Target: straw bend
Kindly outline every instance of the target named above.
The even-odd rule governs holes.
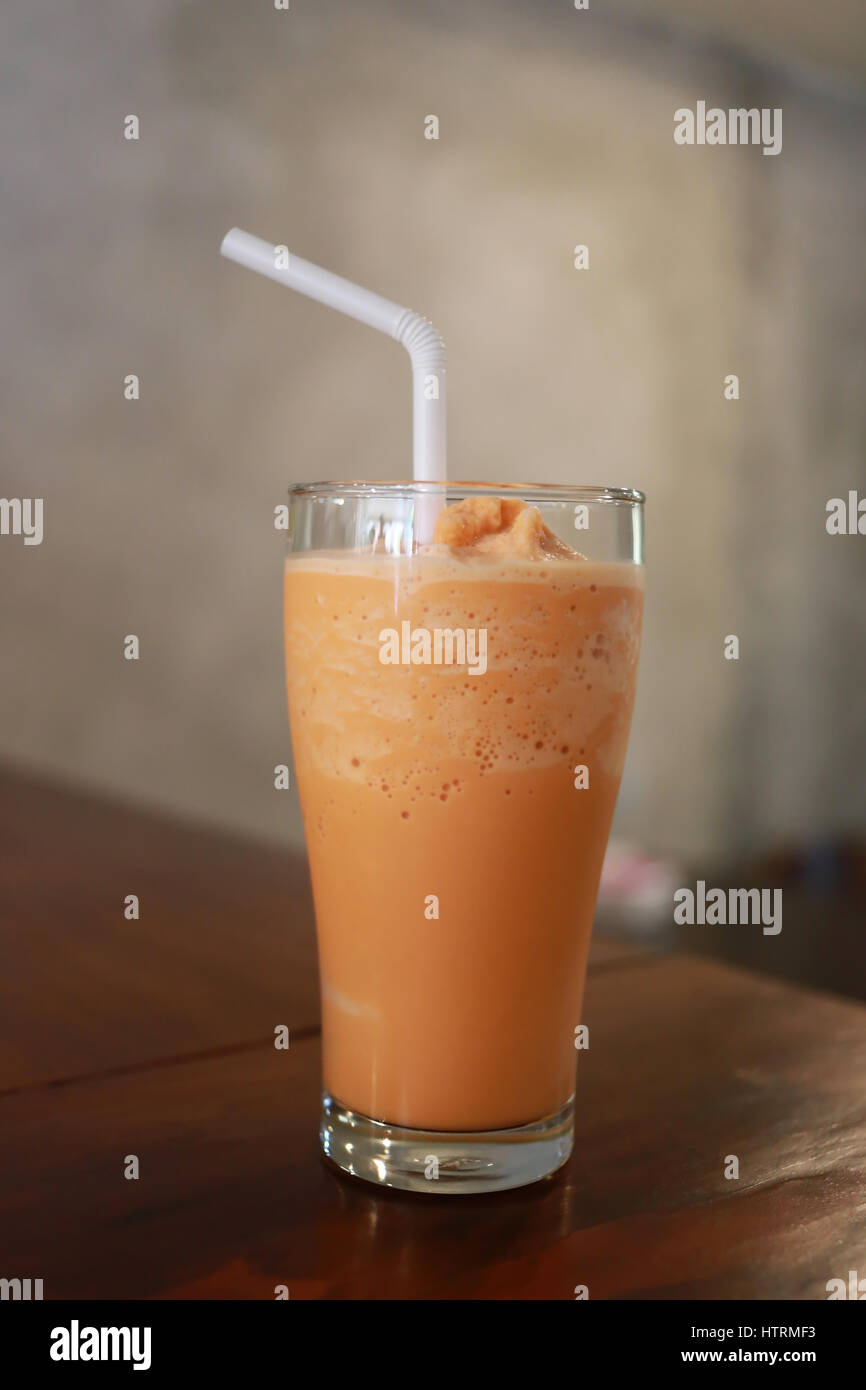
[[[408,351],[413,371],[413,456],[415,477],[433,481],[445,478],[445,344],[432,323],[421,315],[288,252],[287,246],[273,244],[235,227],[224,238],[220,247],[222,255],[283,285],[391,336]]]
[[[444,341],[432,323],[421,315],[411,310],[404,310],[391,332],[393,337],[402,344],[409,354],[414,370],[424,370],[429,372],[444,371],[446,363]]]

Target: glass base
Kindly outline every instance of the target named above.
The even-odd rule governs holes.
[[[436,1195],[474,1194],[520,1187],[543,1179],[561,1167],[571,1155],[573,1141],[574,1097],[555,1114],[530,1124],[502,1130],[471,1132],[437,1132],[389,1125],[345,1108],[326,1092],[323,1096],[320,1136],[323,1153],[344,1172],[380,1186]]]

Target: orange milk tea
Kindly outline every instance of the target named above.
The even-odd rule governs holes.
[[[641,567],[585,560],[553,537],[536,510],[518,501],[486,497],[457,503],[438,517],[434,543],[413,556],[312,552],[288,557],[285,578],[285,625],[291,730],[315,899],[321,982],[325,1087],[342,1106],[395,1125],[445,1131],[502,1129],[538,1120],[559,1110],[572,1095],[586,961],[598,881],[623,766],[633,704],[643,602]]]

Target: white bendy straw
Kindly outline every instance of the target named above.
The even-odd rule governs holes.
[[[223,238],[220,254],[240,264],[391,336],[406,348],[410,356],[413,375],[413,474],[416,481],[442,482],[446,480],[446,383],[444,342],[434,326],[422,316],[288,252],[287,247],[269,243],[235,227]]]

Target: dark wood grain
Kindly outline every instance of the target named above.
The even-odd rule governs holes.
[[[317,1023],[319,1008],[312,909],[304,856],[186,825],[7,773],[0,780],[0,958],[7,964],[0,974],[0,1090],[271,1037],[277,1023],[300,1029]],[[140,920],[125,920],[124,899],[132,892],[140,897]]]
[[[292,1299],[571,1299],[581,1283],[593,1298],[825,1298],[827,1281],[862,1266],[866,1237],[866,1015],[864,1007],[695,958],[652,955],[602,939],[594,944],[585,1005],[591,1045],[581,1057],[575,1154],[561,1175],[523,1191],[473,1198],[437,1198],[378,1191],[334,1172],[318,1155],[319,1052],[312,919],[303,865],[297,857],[11,778],[0,779],[0,879],[4,970],[0,979],[4,1091],[0,1099],[0,1273],[45,1280],[45,1297],[272,1298],[276,1284],[288,1284]],[[140,923],[125,923],[119,906],[134,874],[148,908]],[[281,1020],[294,1030],[290,1052],[274,1050],[271,1030]],[[124,1158],[139,1157],[141,1178],[124,1179]],[[737,1154],[741,1176],[726,1180],[723,1164]]]
[[[46,1296],[273,1298],[276,1284],[286,1283],[293,1298],[571,1298],[576,1284],[587,1284],[592,1298],[821,1298],[828,1280],[858,1266],[866,1240],[866,1120],[861,1079],[866,1069],[866,1018],[862,1009],[705,963],[681,960],[600,973],[588,985],[590,1047],[581,1064],[576,1152],[563,1174],[527,1190],[478,1198],[439,1198],[380,1192],[335,1173],[317,1156],[318,1044],[311,1038],[280,1054],[271,1047],[5,1098],[2,1114],[8,1136],[5,1163],[17,1181],[1,1198],[5,1263],[23,1275],[45,1278]],[[122,1178],[124,1156],[133,1153],[141,1160],[140,1180]],[[723,1178],[725,1155],[739,1155],[740,1180]]]

